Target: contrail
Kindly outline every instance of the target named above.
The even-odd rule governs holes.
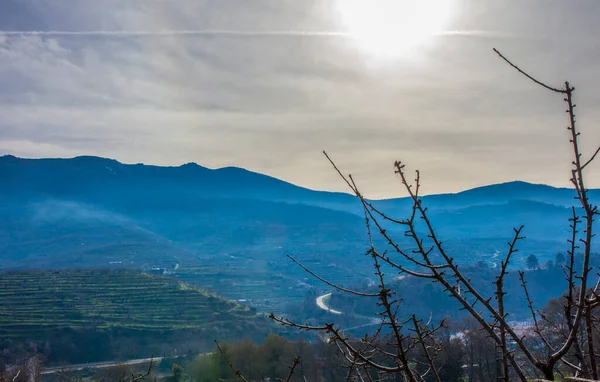
[[[244,37],[267,37],[271,36],[275,37],[279,36],[288,37],[352,37],[351,33],[339,31],[319,30],[271,30],[259,31],[237,30],[215,29],[203,29],[201,30],[103,30],[81,31],[66,31],[62,30],[46,31],[37,31],[33,30],[25,31],[4,31],[0,30],[0,35],[11,36],[90,36],[139,37],[182,36],[221,36]],[[484,37],[509,37],[496,32],[475,30],[473,31],[448,31],[433,33],[431,35],[442,36],[461,36]]]
[[[0,31],[0,35],[30,35],[53,36],[149,36],[166,36],[189,35],[205,35],[210,36],[214,35],[235,36],[308,36],[349,36],[349,34],[343,32],[327,31],[310,31],[288,30],[258,31],[228,30],[216,29],[206,29],[202,30],[111,30],[79,31]]]

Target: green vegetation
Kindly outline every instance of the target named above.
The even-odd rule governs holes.
[[[294,341],[275,335],[269,335],[262,343],[256,344],[249,341],[238,341],[234,343],[220,343],[223,354],[216,348],[212,353],[199,356],[186,366],[187,381],[201,382],[230,381],[239,380],[227,362],[229,361],[248,381],[287,381],[294,358],[298,357],[299,362],[289,380],[291,382],[336,382],[348,380],[349,369],[346,359],[334,342],[320,341],[306,342],[302,340]],[[444,348],[437,355],[443,364],[439,372],[442,381],[462,381],[465,371],[461,365],[473,365],[474,361],[490,362],[478,354],[476,359],[467,353],[467,349],[472,348],[489,339],[479,331],[465,332],[463,339],[450,338],[449,331],[444,328],[443,341]],[[474,371],[483,377],[480,381],[492,381],[495,375],[475,366]],[[382,380],[374,370],[370,370],[368,378],[365,372],[363,380]],[[382,363],[382,358],[377,354],[372,354],[371,360]],[[393,381],[405,380],[398,374],[386,380]],[[381,340],[383,347],[391,338],[384,336]],[[495,354],[491,351],[491,361],[493,365]],[[423,372],[427,366],[419,365]],[[393,347],[388,347],[386,351],[393,351]],[[429,376],[425,381],[434,381]],[[423,362],[424,358],[417,361]]]
[[[250,341],[243,341],[230,344],[224,343],[219,345],[227,358],[244,376],[249,381],[285,380],[290,371],[289,367],[295,357],[300,357],[300,363],[290,381],[295,382],[307,381],[322,382],[344,381],[348,370],[342,366],[342,356],[337,350],[335,345],[322,342],[311,343],[302,341],[293,342],[276,335],[270,335],[260,344],[256,344]],[[236,380],[236,376],[221,353],[216,348],[212,353],[201,356],[187,366],[187,373],[191,380],[197,382],[232,381]]]
[[[16,272],[0,274],[0,337],[4,339],[0,346],[0,350],[17,351],[17,344],[27,344],[28,349],[34,348],[43,352],[50,361],[72,363],[109,360],[115,357],[133,358],[189,351],[196,353],[210,349],[213,339],[251,338],[259,339],[276,329],[268,319],[249,308],[217,296],[199,288],[174,279],[125,270],[78,270],[76,271]],[[90,351],[82,352],[76,350],[84,347]]]

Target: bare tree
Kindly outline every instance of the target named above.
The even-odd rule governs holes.
[[[568,284],[565,302],[565,316],[569,332],[559,344],[550,344],[540,327],[540,317],[529,296],[524,273],[519,274],[534,323],[534,334],[539,337],[545,348],[545,352],[534,351],[529,344],[508,321],[504,305],[504,279],[518,243],[522,238],[523,225],[515,229],[495,282],[496,290],[493,296],[484,296],[462,272],[452,256],[446,249],[437,233],[419,194],[421,182],[418,170],[413,182],[409,180],[404,163],[398,161],[393,166],[412,202],[412,212],[408,218],[398,219],[390,216],[379,209],[363,196],[351,175],[345,176],[325,152],[325,156],[362,204],[370,242],[369,252],[379,281],[379,292],[371,294],[342,287],[326,280],[300,264],[307,271],[341,292],[367,298],[377,298],[381,307],[381,325],[374,336],[356,340],[348,338],[341,329],[332,324],[313,326],[296,323],[283,318],[272,317],[280,323],[301,329],[327,332],[344,353],[361,380],[360,370],[374,369],[384,373],[400,373],[407,382],[425,380],[425,375],[417,373],[414,351],[420,349],[429,365],[426,373],[432,373],[439,380],[435,358],[436,349],[425,345],[441,325],[433,327],[428,323],[422,326],[413,315],[409,321],[402,321],[398,314],[399,301],[394,298],[394,291],[388,288],[381,265],[385,264],[393,270],[407,276],[427,279],[439,283],[450,296],[459,302],[498,348],[501,360],[500,380],[508,381],[513,376],[525,382],[529,374],[540,375],[549,380],[554,380],[555,366],[562,361],[575,372],[587,377],[598,378],[595,356],[591,310],[600,304],[600,297],[597,293],[600,281],[590,290],[590,259],[593,236],[593,222],[598,210],[589,200],[583,171],[595,158],[600,148],[587,160],[583,160],[580,151],[573,98],[574,88],[566,81],[563,88],[556,88],[543,83],[516,66],[498,51],[493,49],[499,56],[516,70],[546,90],[562,95],[567,105],[570,141],[573,152],[571,179],[579,206],[572,210],[569,262],[564,266]],[[389,223],[404,227],[405,236],[411,239],[414,249],[403,248],[386,228]],[[381,252],[375,249],[371,233],[372,228],[384,239],[392,250]],[[390,330],[393,351],[385,350],[377,340],[384,327]],[[578,366],[563,359],[574,347],[583,363]],[[426,233],[422,234],[416,229],[417,221],[424,223]],[[585,331],[586,357],[579,339]],[[575,270],[575,256],[581,256],[580,269]],[[413,324],[413,334],[407,334],[407,324]],[[578,223],[584,223],[583,231],[579,232]],[[510,349],[509,342],[514,343],[515,349]],[[583,210],[581,217],[576,213]],[[377,362],[378,357],[385,361]]]
[[[531,335],[539,340],[534,343],[509,322],[504,302],[505,296],[504,278],[509,271],[509,264],[518,250],[516,245],[525,238],[522,234],[524,227],[515,228],[495,282],[495,292],[491,295],[483,295],[460,269],[452,254],[448,252],[436,230],[420,195],[421,180],[419,171],[415,172],[415,180],[410,180],[403,162],[395,162],[394,167],[412,203],[410,216],[400,219],[388,215],[363,196],[351,174],[346,177],[324,151],[325,156],[361,203],[370,244],[367,253],[371,258],[378,284],[377,292],[372,293],[341,287],[316,274],[289,255],[293,261],[312,275],[340,292],[368,299],[377,299],[381,323],[375,332],[362,338],[352,338],[334,324],[310,325],[296,322],[271,314],[271,318],[285,325],[299,329],[326,333],[330,341],[337,345],[349,363],[347,381],[370,381],[392,373],[410,382],[430,380],[440,381],[440,363],[437,356],[441,349],[435,334],[445,326],[445,321],[435,324],[429,321],[425,322],[412,315],[403,319],[399,315],[400,300],[390,287],[384,272],[384,267],[405,276],[429,280],[440,285],[447,294],[458,302],[498,351],[499,355],[498,379],[504,381],[515,379],[526,382],[528,378],[540,376],[552,381],[558,364],[562,363],[574,373],[584,377],[598,378],[593,326],[597,324],[592,313],[592,309],[600,305],[600,277],[594,285],[590,281],[590,260],[593,236],[594,218],[598,213],[597,207],[589,201],[584,172],[600,151],[600,146],[589,159],[583,160],[579,145],[579,134],[576,125],[573,97],[575,89],[566,81],[563,88],[552,87],[531,76],[494,49],[498,56],[520,73],[544,89],[561,95],[566,103],[569,122],[568,129],[573,156],[570,178],[579,207],[572,207],[571,229],[567,262],[564,266],[567,283],[566,293],[563,299],[565,328],[562,336],[554,336],[550,341],[546,328],[552,321],[544,314],[535,310],[528,290],[524,272],[518,272],[534,325]],[[400,226],[411,243],[410,249],[400,244],[386,228],[390,225]],[[388,244],[388,250],[380,251],[375,248],[372,230]],[[567,354],[574,354],[578,362],[569,362]],[[540,352],[534,344],[540,344],[544,349]],[[418,221],[425,230],[417,229]],[[580,223],[585,227],[580,232]]]

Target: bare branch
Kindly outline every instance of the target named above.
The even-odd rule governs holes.
[[[514,64],[503,55],[496,49],[494,47],[493,51],[495,52],[505,61],[519,72],[531,80],[535,83],[545,88],[554,92],[561,93],[566,93],[564,89],[559,89],[549,86],[538,80],[533,77],[525,72],[516,65]]]
[[[600,146],[599,146],[594,153],[590,159],[584,164],[581,167],[582,170],[590,164],[595,158],[600,151]]]
[[[240,380],[244,382],[248,382],[239,370],[235,369],[235,368],[223,351],[218,342],[216,340],[214,341],[219,352],[231,369]]]
[[[152,355],[150,359],[149,365],[147,370],[144,374],[140,373],[137,377],[132,374],[132,379],[128,382],[134,382],[138,381],[143,380],[151,374],[154,361],[154,355]],[[125,372],[124,375],[118,380],[121,381],[125,381],[124,378]]]
[[[433,373],[436,379],[436,381],[441,382],[441,379],[435,364],[434,360],[427,347],[425,341],[422,331],[416,318],[413,313],[412,318],[413,323],[419,342],[422,347],[423,351],[428,363],[430,369]]]
[[[289,258],[303,269],[314,277],[332,287],[341,291],[352,294],[360,296],[369,297],[378,297],[380,293],[367,293],[355,291],[338,285],[328,281],[325,279],[319,276],[306,267],[301,263],[295,259],[295,258],[288,254],[287,257]]]
[[[596,356],[595,352],[594,343],[592,323],[591,309],[588,306],[585,310],[586,335],[587,337],[588,353],[589,361],[591,372],[591,376],[594,380],[598,380],[598,372]]]
[[[285,381],[279,378],[275,379],[278,381],[285,382],[290,382],[293,375],[294,375],[294,371],[296,367],[300,362],[300,357],[295,357],[293,361],[292,366],[289,366],[290,370],[290,371]]]
[[[553,352],[554,350],[543,334],[540,328],[538,318],[537,320],[537,315],[533,307],[533,302],[530,297],[523,271],[518,271],[520,281],[525,294],[526,299],[529,310],[531,315],[534,322],[534,331],[540,338],[549,351]]]
[[[509,249],[505,258],[501,263],[500,272],[495,281],[496,286],[496,290],[495,294],[498,305],[498,312],[501,317],[505,318],[507,314],[504,307],[504,295],[506,294],[504,291],[504,278],[507,273],[507,267],[513,254],[517,251],[516,246],[518,240],[525,238],[520,235],[523,228],[522,224],[518,229],[514,229],[515,235],[514,233],[513,240],[509,243]],[[502,379],[507,382],[509,381],[509,360],[504,352],[502,355]],[[501,343],[500,345],[503,349],[507,348],[506,333],[506,325],[503,325],[500,321],[500,337]]]

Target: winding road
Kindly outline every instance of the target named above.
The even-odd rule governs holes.
[[[318,307],[330,313],[342,316],[343,312],[335,310],[329,307],[326,302],[330,297],[333,293],[327,293],[316,298],[316,303]],[[352,330],[381,324],[381,319],[356,314],[353,316],[365,319],[369,321],[369,323],[343,329],[347,330]]]
[[[344,314],[340,311],[339,311],[332,309],[327,305],[325,301],[326,299],[328,300],[332,294],[333,293],[327,293],[316,298],[316,303],[318,307],[329,312],[333,314],[339,315]]]
[[[316,298],[316,303],[319,308],[328,312],[336,315],[340,315],[344,314],[343,312],[330,308],[328,304],[329,299],[333,293],[326,293]],[[345,330],[351,330],[370,326],[377,325],[381,325],[382,319],[353,313],[354,317],[362,318],[370,322],[367,324],[361,325],[349,328],[345,328]],[[408,276],[403,275],[396,278],[395,277],[395,281],[400,281],[406,278]]]

